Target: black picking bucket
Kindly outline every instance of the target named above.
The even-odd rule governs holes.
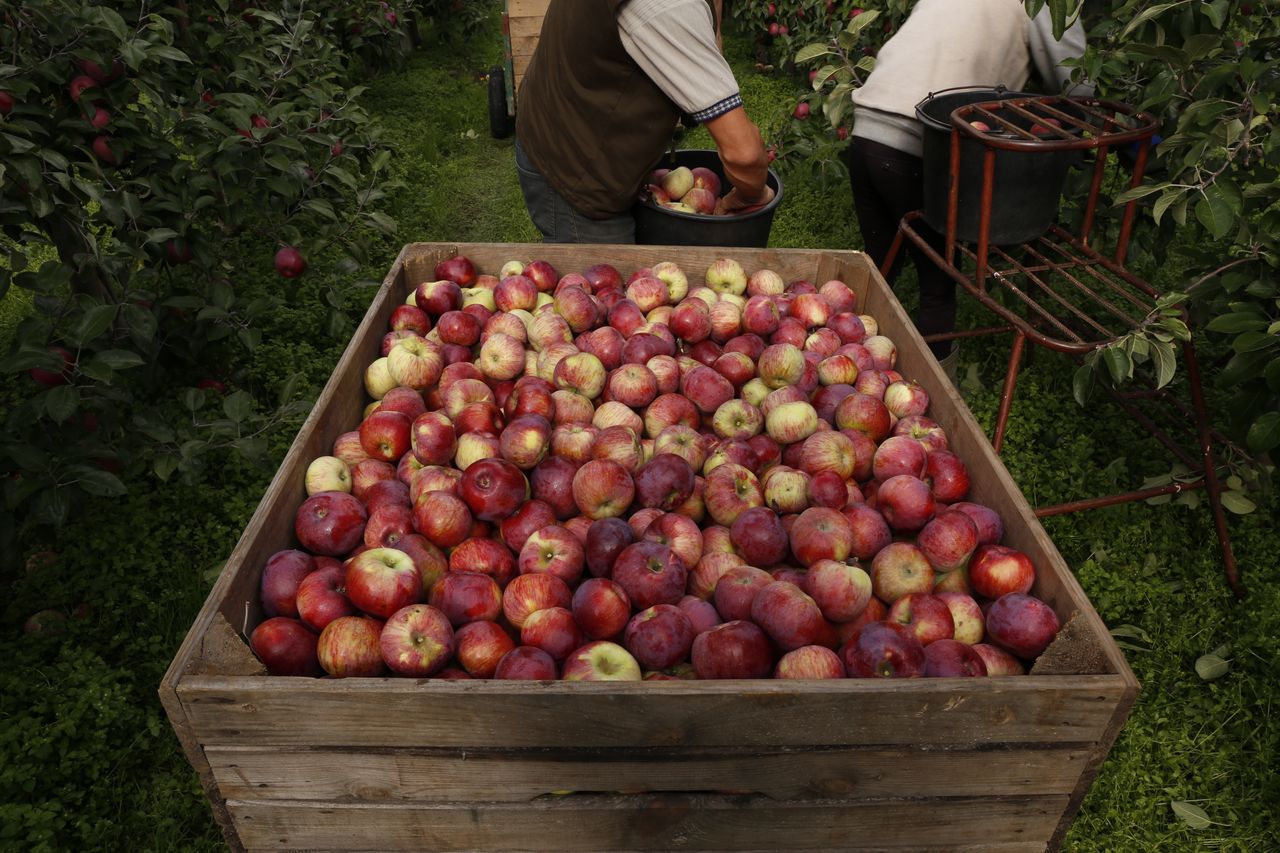
[[[661,207],[647,199],[637,202],[633,210],[636,223],[636,243],[646,245],[723,246],[765,248],[767,244],[774,215],[783,195],[782,183],[773,170],[768,170],[767,183],[775,192],[774,198],[762,208],[744,214],[725,216],[692,214]],[[722,183],[722,194],[727,193],[732,186],[726,179],[718,153],[713,150],[686,149],[676,151],[658,164],[661,168],[704,167],[716,173]]]
[[[1072,150],[1033,152],[996,150],[989,241],[999,246],[1031,241],[1044,233],[1057,217],[1063,184],[1070,166],[1079,160],[1079,153]],[[950,172],[951,112],[974,103],[1035,96],[998,88],[965,88],[947,90],[929,95],[916,106],[916,115],[923,124],[923,218],[937,232],[946,234]],[[960,137],[959,188],[956,234],[958,240],[973,242],[979,238],[984,145],[974,138]]]

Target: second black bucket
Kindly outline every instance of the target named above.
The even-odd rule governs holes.
[[[1000,150],[996,152],[989,241],[997,245],[1010,245],[1032,240],[1043,234],[1056,219],[1063,185],[1068,169],[1080,156],[1074,151],[1023,152]],[[951,113],[958,108],[975,103],[1019,97],[1033,97],[1025,93],[987,88],[962,88],[933,93],[916,105],[916,115],[923,124],[923,218],[938,233],[946,232],[950,173]],[[976,139],[963,137],[961,141],[956,238],[973,243],[979,237],[984,145]]]
[[[773,170],[768,170],[767,183],[775,192],[774,198],[762,208],[745,214],[725,216],[712,216],[669,210],[647,200],[637,202],[634,208],[637,243],[645,245],[679,245],[765,248],[767,244],[775,212],[783,196],[782,184]],[[685,149],[663,158],[659,165],[663,168],[675,168],[679,166],[709,168],[721,178],[723,194],[732,186],[726,180],[719,156],[715,150]]]

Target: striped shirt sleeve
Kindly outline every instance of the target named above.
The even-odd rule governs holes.
[[[712,13],[705,0],[629,0],[617,14],[621,40],[628,53],[664,93],[683,111],[699,122],[711,120],[742,105],[739,89],[730,67],[717,47]]]

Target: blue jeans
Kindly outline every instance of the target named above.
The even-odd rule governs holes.
[[[554,190],[528,159],[517,139],[515,146],[515,159],[519,181],[528,211],[533,222],[547,243],[635,244],[635,219],[629,212],[622,215],[601,220],[592,219],[582,215]]]

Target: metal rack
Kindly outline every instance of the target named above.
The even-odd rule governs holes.
[[[1002,99],[960,106],[952,112],[944,252],[939,255],[922,232],[924,211],[906,214],[880,271],[887,273],[906,239],[1003,323],[996,327],[930,336],[931,341],[1011,331],[1013,336],[992,442],[997,454],[1001,450],[1026,342],[1080,358],[1148,325],[1160,315],[1162,293],[1124,267],[1136,209],[1135,200],[1125,205],[1114,250],[1108,257],[1090,244],[1109,151],[1120,146],[1137,146],[1130,187],[1140,185],[1157,125],[1156,119],[1125,104],[1091,98],[1044,96]],[[1221,501],[1214,443],[1227,441],[1209,425],[1195,348],[1190,341],[1181,344],[1190,396],[1189,406],[1164,389],[1114,390],[1111,394],[1125,412],[1198,476],[1194,480],[1038,508],[1041,518],[1204,487],[1208,496],[1228,584],[1238,598],[1243,592]],[[998,152],[1039,153],[1073,150],[1095,152],[1092,177],[1078,234],[1054,225],[1038,238],[1010,246],[996,246],[990,239]],[[961,199],[962,142],[976,139],[982,150],[981,188],[977,199]],[[956,237],[961,204],[976,204],[979,212],[977,238],[965,243]],[[1191,450],[1173,434],[1177,425],[1191,426]],[[1146,410],[1163,407],[1168,413],[1163,424]]]

